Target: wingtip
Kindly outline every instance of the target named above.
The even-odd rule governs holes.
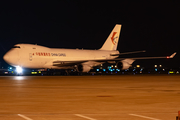
[[[170,56],[169,57],[169,58],[173,58],[176,54],[176,52],[174,53]]]

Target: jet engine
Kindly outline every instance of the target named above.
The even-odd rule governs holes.
[[[77,67],[77,71],[80,72],[89,72],[91,68],[89,65],[78,65]]]
[[[117,62],[116,67],[117,65],[118,69],[124,70],[128,69],[135,60],[129,59],[124,59],[124,60]]]

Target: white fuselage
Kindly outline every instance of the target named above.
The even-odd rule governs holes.
[[[110,54],[119,54],[119,51],[115,50],[111,51],[113,50],[93,50],[73,49],[62,49],[50,48],[42,46],[29,44],[17,44],[16,47],[13,48],[4,55],[4,60],[8,63],[13,66],[19,66],[27,68],[46,68],[61,69],[65,68],[72,67],[65,64],[68,63],[82,61],[91,61],[98,60],[103,59],[101,60],[108,59],[113,59],[117,57],[113,56],[110,56]],[[52,63],[56,61],[57,61],[63,64],[57,66]],[[101,62],[91,62],[92,66],[99,64],[97,63],[101,64]]]

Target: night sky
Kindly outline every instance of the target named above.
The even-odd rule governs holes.
[[[121,35],[119,40],[118,49],[120,52],[124,52],[146,50],[146,53],[130,55],[125,55],[120,57],[152,56],[163,56],[170,55],[174,52],[178,52],[174,59],[148,60],[138,60],[133,64],[141,64],[144,66],[151,66],[155,64],[161,64],[168,67],[180,67],[180,51],[179,47],[180,33],[180,3],[177,1],[164,0],[160,1],[140,1],[128,2],[127,0],[123,1],[94,2],[86,0],[79,1],[71,0],[67,0],[65,1],[61,1],[55,2],[51,1],[47,2],[21,2],[17,3],[17,1],[13,2],[0,2],[0,58],[1,66],[7,66],[7,65],[2,58],[5,53],[14,45],[20,43],[28,43],[41,45],[54,48],[70,48],[99,49],[103,44],[113,28],[114,28],[115,24],[122,24]]]

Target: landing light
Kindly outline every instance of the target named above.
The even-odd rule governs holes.
[[[16,67],[16,71],[18,74],[22,73],[23,69],[19,66]]]

